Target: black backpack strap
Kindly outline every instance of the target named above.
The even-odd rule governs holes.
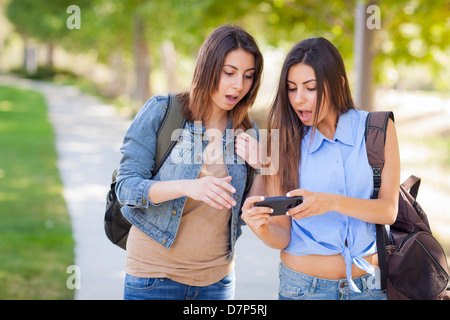
[[[394,122],[394,116],[392,112],[372,112],[368,114],[366,121],[365,133],[366,149],[369,163],[372,167],[373,173],[374,193],[373,191],[372,199],[376,199],[381,186],[381,175],[384,165],[384,149],[386,138],[386,131],[389,118],[391,118]],[[388,243],[388,237],[385,225],[376,224],[376,240],[379,262],[381,281],[381,289],[386,292],[387,286],[387,264],[386,243]]]
[[[378,261],[380,270],[380,276],[381,290],[386,293],[387,287],[387,280],[388,278],[387,271],[388,273],[386,243],[387,233],[386,229],[384,225],[376,224],[376,241],[378,257]]]
[[[168,103],[166,112],[160,127],[157,134],[157,142],[155,158],[155,167],[153,171],[153,177],[157,173],[168,156],[175,145],[177,141],[178,137],[181,133],[181,130],[178,130],[178,136],[172,141],[172,134],[175,130],[179,129],[183,129],[186,121],[186,119],[183,115],[182,110],[182,105],[181,103],[175,94],[168,94]]]

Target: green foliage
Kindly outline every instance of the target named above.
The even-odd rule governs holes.
[[[444,80],[449,86],[448,77],[448,69],[450,47],[448,40],[450,36],[450,2],[443,0],[430,1],[420,0],[401,1],[396,0],[387,2],[381,0],[379,4],[382,18],[381,29],[374,45],[376,52],[375,64],[379,72],[378,76],[383,76],[382,72],[386,67],[417,66],[422,66],[428,69],[434,77],[437,84],[435,89],[439,89],[439,81]]]
[[[73,52],[96,51],[100,61],[108,62],[112,53],[119,53],[128,59],[132,59],[133,43],[136,33],[134,22],[138,17],[144,21],[146,38],[153,58],[157,58],[161,44],[165,39],[174,42],[178,53],[191,57],[195,57],[197,50],[208,33],[220,24],[233,23],[240,25],[252,32],[259,41],[275,46],[289,47],[295,42],[311,36],[325,36],[337,46],[350,68],[352,63],[354,39],[355,0],[260,0],[229,0],[225,1],[213,0],[154,0],[150,1],[138,0],[121,1],[109,0],[66,0],[46,1],[47,5],[42,5],[42,1],[28,0],[11,0],[6,11],[8,17],[14,24],[17,31],[26,36],[36,38],[43,42],[55,42]],[[380,8],[381,18],[381,29],[376,31],[376,36],[372,44],[376,54],[375,72],[382,80],[382,71],[398,64],[417,64],[424,65],[435,74],[443,73],[442,67],[448,65],[448,60],[450,29],[450,3],[446,0],[402,0],[382,1],[373,1]],[[80,30],[68,30],[65,25],[67,17],[66,8],[71,4],[77,4],[81,8],[82,26]]]
[[[61,41],[70,31],[66,25],[68,14],[66,14],[67,7],[73,4],[76,4],[82,7],[89,7],[90,0],[79,0],[75,1],[65,0],[55,0],[51,1],[51,5],[42,3],[42,1],[26,0],[10,0],[9,4],[7,7],[6,14],[9,20],[14,24],[17,31],[26,37],[32,37],[45,42]]]

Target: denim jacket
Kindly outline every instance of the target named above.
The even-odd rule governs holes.
[[[120,164],[116,187],[116,193],[121,204],[124,217],[146,234],[159,243],[169,249],[174,243],[184,207],[187,197],[183,197],[157,204],[153,204],[148,197],[149,188],[157,181],[161,181],[197,178],[203,165],[203,152],[208,144],[209,138],[205,132],[205,126],[200,122],[187,122],[170,154],[156,175],[152,177],[152,172],[155,166],[154,162],[156,146],[157,132],[163,119],[168,102],[168,96],[155,96],[146,102],[136,116],[125,135],[123,144],[120,150],[123,154]],[[247,167],[243,159],[235,154],[234,142],[237,132],[231,130],[231,118],[223,136],[224,159],[228,175],[232,176],[231,184],[237,190],[232,196],[236,202],[236,206],[232,207],[232,213],[230,221],[230,260],[233,256],[235,242],[242,233],[240,225],[245,224],[240,217],[244,198],[244,192],[247,176]],[[256,136],[259,140],[257,127],[253,123]]]

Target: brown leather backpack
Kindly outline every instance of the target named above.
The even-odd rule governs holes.
[[[446,256],[440,244],[432,235],[427,216],[416,199],[421,181],[419,177],[411,176],[400,186],[398,213],[395,223],[390,226],[376,225],[377,235],[377,243],[382,289],[387,291],[389,300],[437,300],[450,298],[449,283],[449,271]],[[386,129],[389,118],[394,119],[393,112],[373,112],[368,115],[366,123],[366,146],[369,162],[373,169],[374,189],[373,198],[377,198],[379,189],[381,185],[381,174],[384,163],[384,150]]]

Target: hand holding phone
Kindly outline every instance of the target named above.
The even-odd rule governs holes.
[[[270,215],[285,215],[288,210],[297,206],[303,202],[303,197],[301,196],[285,197],[287,196],[279,196],[277,197],[269,197],[262,201],[254,203],[254,206],[267,207],[272,208],[274,212]]]

